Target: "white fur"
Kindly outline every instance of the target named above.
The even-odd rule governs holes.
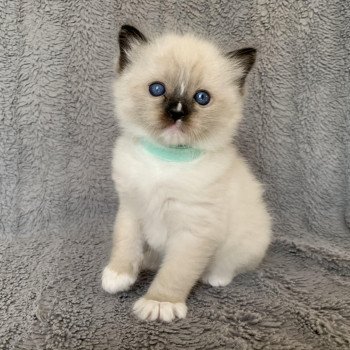
[[[181,245],[183,250],[190,249],[193,235],[206,237],[216,250],[210,262],[205,268],[202,280],[214,286],[226,286],[240,272],[254,267],[261,261],[270,242],[270,219],[262,199],[262,188],[252,175],[245,163],[230,146],[215,152],[209,152],[191,163],[170,163],[162,161],[147,153],[138,142],[123,135],[118,141],[114,152],[113,165],[113,176],[121,195],[121,201],[127,202],[133,209],[137,218],[142,222],[143,231],[141,233],[144,240],[153,250],[162,256],[170,245],[176,244],[182,230],[186,230],[188,237],[181,235]],[[138,317],[145,319],[143,311],[137,311]],[[158,318],[166,321],[166,316]],[[177,272],[181,276],[182,270]]]
[[[225,276],[221,276],[213,274],[206,274],[202,276],[201,280],[203,283],[208,284],[214,287],[221,287],[226,286],[231,282],[232,278],[230,275]]]
[[[259,183],[254,178],[243,159],[229,146],[216,152],[208,152],[198,159],[191,162],[177,163],[168,162],[158,159],[147,153],[137,141],[126,136],[122,136],[118,140],[114,152],[112,165],[113,169],[113,178],[121,195],[121,200],[127,201],[132,207],[138,219],[142,222],[143,230],[142,234],[146,242],[155,250],[164,253],[165,246],[171,237],[184,227],[191,231],[209,235],[213,241],[217,241],[220,255],[223,251],[235,252],[226,263],[233,268],[232,260],[236,261],[245,260],[247,252],[261,258],[270,240],[270,218],[261,197],[263,192]]]
[[[182,81],[182,83],[180,83],[180,94],[183,95],[185,90],[185,85]]]
[[[171,322],[175,317],[181,318],[185,318],[187,313],[187,308],[184,303],[180,303],[160,302],[152,300],[148,300],[144,298],[140,298],[134,305],[133,310],[138,317],[143,320],[148,320],[153,321],[158,320],[166,322]]]
[[[232,63],[212,44],[194,37],[170,35],[142,47],[132,55],[134,61],[115,83],[116,112],[124,133],[117,141],[113,155],[113,176],[119,196],[120,205],[116,221],[111,261],[103,275],[103,289],[112,292],[126,289],[133,283],[139,270],[144,266],[160,268],[145,297],[136,302],[134,311],[140,319],[171,321],[175,317],[186,317],[185,301],[195,282],[200,279],[214,286],[226,286],[238,273],[256,266],[262,259],[271,240],[271,220],[264,203],[262,187],[231,143],[232,136],[241,117],[242,97],[240,87],[234,84],[244,72],[237,62]],[[162,97],[153,98],[148,92],[148,84],[153,81],[163,81],[170,92],[179,87],[182,94],[186,83],[177,80],[178,76],[186,78],[187,94],[190,100],[198,89],[208,89],[213,99],[204,107],[193,105],[194,111],[189,120],[176,124],[164,124]],[[148,153],[139,142],[140,137],[146,137],[163,144],[185,144],[204,150],[203,155],[190,162],[167,162]],[[145,250],[142,258],[142,244]]]
[[[113,271],[107,266],[104,270],[102,276],[102,288],[107,292],[113,294],[118,292],[125,291],[129,289],[131,285],[133,285],[136,279],[136,278],[128,274],[119,274]]]

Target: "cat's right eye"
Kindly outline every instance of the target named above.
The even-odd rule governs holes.
[[[155,97],[164,95],[166,90],[164,84],[160,82],[155,82],[149,85],[149,91],[152,96],[156,96]]]
[[[208,104],[210,101],[210,96],[208,92],[204,90],[200,90],[196,92],[194,96],[195,101],[200,105],[204,106]]]

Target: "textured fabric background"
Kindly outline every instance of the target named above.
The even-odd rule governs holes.
[[[339,0],[171,1],[135,0],[127,1],[0,0],[0,330],[0,349],[70,349],[240,349],[294,350],[309,349],[350,349],[350,81],[350,7],[348,1]],[[266,196],[275,220],[275,240],[263,264],[257,271],[237,277],[229,287],[218,289],[198,284],[188,300],[189,317],[171,324],[141,323],[130,314],[131,305],[147,288],[152,276],[145,274],[130,292],[111,297],[100,289],[100,272],[108,257],[111,241],[111,228],[117,206],[117,200],[110,177],[111,148],[118,132],[110,96],[110,84],[114,74],[114,60],[118,52],[117,33],[122,23],[131,23],[152,32],[160,32],[164,29],[193,30],[217,41],[229,50],[249,45],[259,49],[257,63],[249,78],[250,88],[246,103],[245,116],[237,142],[257,175],[266,185]]]

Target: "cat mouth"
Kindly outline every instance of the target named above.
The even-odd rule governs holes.
[[[185,132],[185,126],[183,120],[178,120],[174,122],[170,122],[162,123],[163,124],[161,127],[161,132],[167,134],[184,134]]]
[[[167,127],[168,130],[172,132],[183,132],[183,121],[179,119],[180,120],[178,120],[171,125]]]
[[[185,142],[187,138],[184,125],[184,121],[178,120],[176,122],[167,125],[162,128],[161,137],[165,142],[166,144],[173,145],[181,144]]]

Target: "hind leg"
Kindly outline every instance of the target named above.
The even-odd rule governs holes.
[[[237,274],[257,267],[265,254],[268,245],[269,239],[264,240],[252,241],[251,240],[243,239],[240,241],[236,239],[235,242],[227,241],[219,248],[202,276],[201,281],[215,287],[224,286],[228,285]],[[244,235],[245,238],[250,235]]]
[[[232,280],[236,274],[235,269],[231,261],[230,257],[223,255],[226,253],[220,248],[218,252],[214,257],[209,265],[203,274],[201,280],[203,283],[208,284],[214,287],[219,287],[228,285]]]

